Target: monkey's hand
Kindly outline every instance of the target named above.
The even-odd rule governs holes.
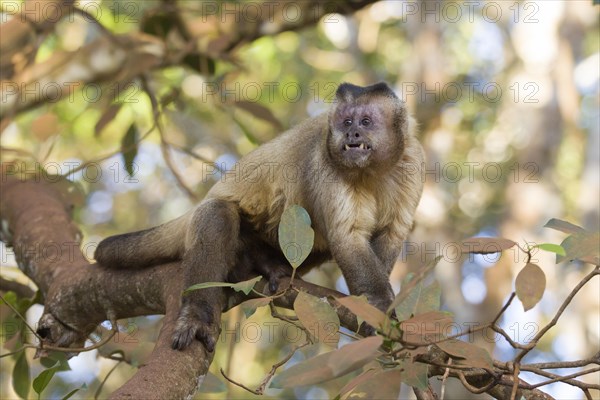
[[[216,298],[214,302],[209,301],[206,297],[200,298],[195,295],[193,301],[185,301],[189,299],[185,297],[174,331],[172,341],[172,348],[178,350],[182,350],[186,348],[196,339],[203,343],[207,351],[213,352],[215,348],[217,340],[221,330],[219,325],[221,309]],[[203,289],[206,291],[212,290],[210,289]]]

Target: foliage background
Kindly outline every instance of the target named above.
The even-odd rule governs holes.
[[[442,288],[444,308],[453,312],[464,327],[491,319],[513,288],[514,278],[526,260],[517,252],[496,256],[458,257],[455,244],[468,236],[503,236],[522,243],[560,243],[564,235],[541,227],[553,216],[569,220],[591,230],[599,230],[600,167],[599,76],[600,66],[598,8],[589,1],[479,2],[470,11],[459,3],[388,1],[370,5],[352,16],[328,15],[313,27],[262,37],[235,50],[230,58],[202,64],[197,59],[151,73],[149,84],[158,96],[172,96],[161,117],[173,164],[186,186],[200,197],[215,183],[209,165],[187,153],[230,167],[237,158],[280,133],[275,121],[258,117],[266,106],[285,129],[326,109],[336,85],[343,80],[364,86],[384,79],[406,100],[420,126],[419,136],[428,156],[425,189],[417,214],[417,225],[391,278],[396,291],[403,276],[439,254],[446,256],[435,271]],[[20,159],[33,169],[37,162],[51,173],[68,173],[70,167],[115,152],[114,156],[68,176],[82,185],[86,198],[76,211],[89,257],[99,239],[111,234],[145,228],[175,218],[194,204],[165,163],[156,129],[140,143],[134,162],[136,175],[128,178],[120,147],[133,123],[140,136],[153,126],[151,101],[136,82],[117,96],[115,86],[105,85],[19,115],[2,133],[3,160]],[[252,387],[290,347],[289,334],[278,322],[273,335],[268,334],[269,316],[261,311],[247,320],[235,309],[227,314],[222,337],[211,371],[223,368],[233,378]],[[534,354],[532,361],[571,360],[585,357],[600,341],[600,287],[595,280],[574,301],[560,324]],[[540,304],[525,314],[519,303],[513,304],[503,318],[505,328],[516,340],[525,341],[550,317],[587,268],[579,263],[556,264],[551,254],[535,254],[548,279],[548,288]],[[54,397],[86,382],[90,389],[75,396],[90,397],[115,362],[99,357],[95,351],[70,360],[73,371],[61,373],[45,394]],[[101,11],[99,21],[114,34],[141,31],[144,19],[158,3],[153,1],[93,2]],[[38,62],[61,50],[75,50],[103,33],[83,18],[62,21],[38,48]],[[161,318],[149,317],[130,321],[134,333],[118,343],[132,348],[141,364]],[[306,279],[343,290],[345,285],[335,267],[329,264]],[[184,17],[192,30],[203,31],[202,3],[183,0]],[[288,395],[304,398],[327,398],[334,394],[335,383],[296,390]],[[121,364],[106,382],[104,395],[120,386],[135,370],[130,366]],[[9,379],[13,361],[2,357],[0,398],[14,398]],[[8,249],[2,248],[2,275],[23,280]],[[228,391],[217,394],[199,393],[198,398],[246,398],[252,395],[228,385]],[[510,359],[510,348],[490,339],[485,346],[497,359]],[[111,103],[121,105],[116,117],[98,132],[94,130]],[[552,396],[571,399],[581,394],[566,385],[551,385]],[[448,398],[469,398],[459,385],[449,383]],[[42,307],[33,307],[27,316],[34,325]],[[217,84],[226,91],[212,95]],[[244,110],[237,102],[250,101]],[[271,396],[285,395],[273,389]],[[2,23],[11,18],[2,13]],[[324,351],[313,347],[306,352]]]

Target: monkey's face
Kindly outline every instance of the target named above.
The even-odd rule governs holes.
[[[384,99],[360,103],[354,102],[342,102],[337,105],[329,120],[330,127],[327,146],[329,153],[336,162],[336,164],[349,169],[361,169],[387,166],[396,162],[401,152],[401,132],[397,132],[393,124],[394,116]]]

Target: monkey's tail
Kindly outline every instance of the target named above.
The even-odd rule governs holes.
[[[143,268],[174,260],[181,259],[184,249],[184,243],[187,224],[186,215],[156,227],[140,231],[111,236],[101,241],[96,249],[94,256],[98,263],[109,268],[130,269]]]

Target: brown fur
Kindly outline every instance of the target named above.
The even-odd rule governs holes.
[[[402,243],[412,226],[414,213],[421,195],[422,187],[420,170],[423,160],[423,152],[413,133],[414,126],[403,104],[384,83],[362,88],[348,84],[341,84],[337,92],[337,103],[329,113],[307,120],[242,158],[235,169],[214,185],[205,198],[197,207],[181,217],[151,230],[108,238],[100,244],[95,259],[107,266],[141,267],[168,259],[183,258],[187,270],[186,285],[204,281],[232,279],[236,271],[254,269],[275,279],[290,271],[279,249],[277,235],[279,221],[284,210],[295,203],[304,207],[311,216],[315,237],[313,253],[304,264],[309,267],[332,257],[338,262],[352,294],[366,294],[371,303],[383,310],[389,305],[393,296],[388,279]],[[173,344],[174,348],[185,348],[196,336],[212,350],[218,329],[217,323],[224,296],[218,289],[203,289],[185,297]],[[359,143],[366,144],[367,150],[358,150]]]

